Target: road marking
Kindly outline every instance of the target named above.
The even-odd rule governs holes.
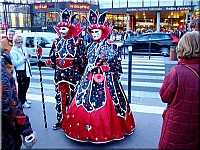
[[[161,74],[165,75],[165,71],[164,70],[162,71],[158,70],[160,71],[156,70],[157,71],[153,70],[138,70],[134,69],[133,71],[132,69],[132,73],[145,73],[143,74],[148,73],[157,74]],[[128,69],[126,69],[122,68],[123,73],[124,72],[128,72]],[[141,74],[141,76],[142,76],[142,75]]]
[[[131,69],[132,67],[132,69],[136,68],[147,69],[154,69],[165,70],[165,69],[164,65],[163,67],[159,66],[148,66],[150,65],[146,66],[140,66],[132,65]],[[126,65],[122,65],[123,70],[124,69],[127,69],[128,67],[128,65],[124,66]]]
[[[160,100],[160,96],[158,92],[141,91],[140,91],[131,91],[131,95],[136,97],[147,98],[159,98]],[[45,91],[45,89],[48,90],[54,90],[55,88],[54,84],[43,83],[43,87]],[[32,82],[31,81],[30,86],[29,88],[38,89],[40,89],[41,88],[40,83]],[[124,90],[126,94],[127,96],[128,94],[128,90]]]
[[[132,79],[148,79],[163,80],[164,78],[164,76],[155,76],[151,75],[153,76],[149,75],[136,75],[132,74]],[[50,80],[54,80],[54,75],[53,74],[50,76],[42,75],[42,79]],[[124,80],[125,81],[129,80],[128,79],[128,75],[129,74],[125,73],[121,75],[121,78],[123,78],[122,81]],[[39,79],[40,78],[39,74],[35,75],[35,74],[30,78],[35,79]]]
[[[166,107],[154,106],[141,105],[135,104],[130,104],[131,110],[134,112],[145,113],[158,114],[162,114],[162,113],[165,108]],[[29,94],[27,94],[27,98],[32,101],[41,101],[42,103],[42,99],[41,95]],[[55,103],[56,101],[54,97],[50,96],[44,96],[44,102]]]

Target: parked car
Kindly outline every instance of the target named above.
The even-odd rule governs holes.
[[[58,37],[59,36],[55,33],[45,32],[28,32],[26,33],[20,33],[17,35],[21,35],[24,39],[24,46],[26,46],[27,52],[29,52],[32,56],[30,60],[31,63],[36,63],[38,61],[36,55],[36,43],[38,43],[42,48],[42,57],[41,61],[43,61],[43,62],[48,59],[49,59],[49,53],[54,40],[54,39]]]
[[[125,45],[126,47],[131,46],[133,47],[133,54],[149,54],[150,51],[150,54],[154,54],[158,55],[169,56],[170,52],[170,47],[172,46],[176,46],[178,42],[178,38],[177,37],[173,35],[168,33],[156,32],[151,32],[149,33],[144,33],[138,36],[136,36],[132,38],[130,38],[125,41]]]

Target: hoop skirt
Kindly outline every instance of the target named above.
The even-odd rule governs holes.
[[[118,60],[108,62],[110,69],[108,72],[101,72],[104,77],[104,81],[100,83],[96,83],[94,79],[94,72],[98,72],[91,69],[91,66],[94,66],[96,59],[92,52],[88,54],[89,59],[88,64],[82,77],[75,96],[72,102],[67,111],[66,116],[63,121],[63,125],[62,129],[65,133],[68,138],[78,141],[85,142],[100,143],[104,143],[115,140],[119,140],[123,139],[126,134],[128,135],[132,133],[135,128],[135,124],[133,115],[130,109],[130,106],[128,102],[123,88],[119,79],[119,73],[115,70],[120,68],[121,66],[117,56],[112,57],[112,60]],[[95,58],[95,62],[94,59],[89,58]]]

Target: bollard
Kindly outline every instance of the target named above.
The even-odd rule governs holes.
[[[124,54],[124,60],[125,58],[125,39],[123,42]]]
[[[151,53],[150,55],[151,52],[151,38],[149,38],[149,42],[150,40],[149,45],[149,60],[150,58]]]
[[[131,82],[132,68],[132,46],[129,46],[128,49],[129,53],[128,68],[128,102],[131,103]]]

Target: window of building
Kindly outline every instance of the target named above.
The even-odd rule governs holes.
[[[184,4],[182,5],[191,5],[191,0],[184,0]]]
[[[49,12],[47,13],[46,14],[46,24],[47,26],[56,25],[59,20],[58,21],[59,17],[58,19],[58,14],[53,12]]]
[[[183,0],[176,0],[176,6],[182,6],[183,4]]]
[[[150,7],[151,5],[151,0],[144,0],[144,7]]]
[[[99,5],[100,9],[108,8],[112,8],[112,0],[101,0],[100,2],[99,0]]]
[[[158,6],[174,6],[174,0],[160,0],[159,3],[160,5]]]
[[[120,0],[120,7],[124,7],[127,8],[127,0]]]
[[[120,0],[116,0],[114,1],[113,2],[113,8],[120,8]]]
[[[128,7],[142,7],[142,1],[135,1],[137,2],[130,0],[128,2]]]
[[[151,6],[156,6],[157,8],[158,4],[158,0],[151,0]]]

